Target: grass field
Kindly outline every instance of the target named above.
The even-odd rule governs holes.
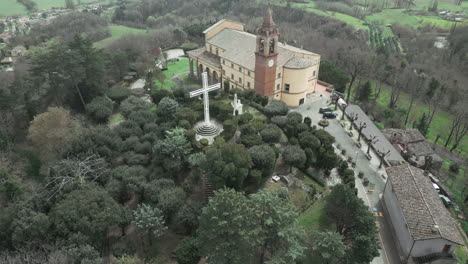
[[[440,110],[436,112],[430,127],[429,131],[426,137],[430,142],[434,142],[438,135],[440,134],[440,137],[437,143],[443,146],[448,136],[448,130],[451,126],[452,118],[450,114],[444,111]],[[413,121],[418,121],[423,113],[428,113],[429,109],[427,105],[420,101],[416,101],[413,107],[407,126],[412,127]],[[389,87],[384,87],[377,101],[379,105],[384,107],[388,107],[391,92]],[[455,151],[455,152],[460,154],[467,158],[468,154],[468,136],[465,136],[460,145]],[[399,100],[398,104],[399,108],[406,110],[408,109],[410,100],[410,96],[406,93],[402,93]]]
[[[0,17],[15,15],[22,15],[28,13],[24,6],[14,0],[0,0]],[[65,0],[32,0],[38,4],[37,5],[38,10],[47,9],[54,7],[65,7]],[[92,0],[81,0],[81,3],[103,2],[104,1]],[[78,1],[74,0],[75,4]]]
[[[189,72],[189,60],[184,58],[176,62],[169,62],[167,66],[168,66],[168,70],[164,71],[163,72],[166,78],[162,84],[159,80],[155,80],[155,84],[157,88],[158,89],[169,89],[176,85],[176,84],[172,79],[175,75],[180,74],[185,72]]]
[[[128,27],[120,25],[110,25],[109,27],[111,35],[111,36],[105,39],[99,41],[95,43],[95,46],[99,48],[103,48],[111,43],[116,40],[127,35],[132,34],[145,34],[149,32],[147,30]]]

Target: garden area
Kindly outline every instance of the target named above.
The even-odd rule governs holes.
[[[164,79],[162,80],[154,80],[155,89],[169,89],[176,86],[176,82],[173,80],[174,76],[180,76],[181,79],[190,82],[187,84],[198,84],[187,76],[183,75],[183,73],[189,73],[189,60],[185,58],[181,58],[180,60],[176,61],[169,61],[167,64],[167,70],[163,71]]]
[[[369,39],[371,46],[377,48],[382,47],[388,54],[395,53],[400,53],[400,44],[398,38],[395,36],[390,28],[386,26],[382,26],[374,24],[368,25],[369,29]]]

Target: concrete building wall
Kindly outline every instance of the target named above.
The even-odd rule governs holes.
[[[451,254],[457,245],[457,244],[442,238],[438,238],[440,239],[421,240],[417,240],[414,245],[411,255],[415,257],[425,256],[426,255],[434,253],[442,253],[445,246],[446,245],[451,245],[450,250],[447,252]]]
[[[223,20],[218,23],[212,26],[205,34],[205,41],[209,40],[211,38],[218,33],[227,28],[228,29],[232,29],[240,31],[244,31],[244,25],[240,23],[232,21],[227,20]]]
[[[413,239],[408,228],[406,226],[406,222],[403,215],[399,202],[396,197],[392,189],[391,181],[387,181],[387,185],[385,189],[384,196],[384,205],[386,209],[392,225],[394,233],[393,233],[400,250],[400,254],[404,257],[407,256],[410,251],[413,244]]]
[[[254,89],[255,80],[254,77],[255,76],[254,71],[249,70],[227,60],[221,59],[223,72],[224,77],[230,81],[231,87],[235,86],[233,87],[243,89]],[[250,88],[249,86],[250,83]]]
[[[281,100],[285,102],[288,106],[297,106],[300,104],[300,100],[305,98],[310,89],[309,77],[312,76],[313,66],[308,68],[300,69],[295,69],[283,68],[282,84],[281,92],[282,90]],[[289,91],[285,90],[289,84]]]

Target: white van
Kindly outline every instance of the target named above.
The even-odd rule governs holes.
[[[434,188],[437,192],[440,192],[440,188],[436,183],[432,183]]]

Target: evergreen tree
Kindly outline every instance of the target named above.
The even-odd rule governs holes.
[[[357,93],[356,99],[361,102],[368,102],[370,99],[372,94],[372,90],[371,83],[368,81],[361,86]]]
[[[424,136],[427,135],[428,130],[427,123],[428,123],[426,113],[423,113],[423,114],[418,122],[417,121],[416,127]]]

